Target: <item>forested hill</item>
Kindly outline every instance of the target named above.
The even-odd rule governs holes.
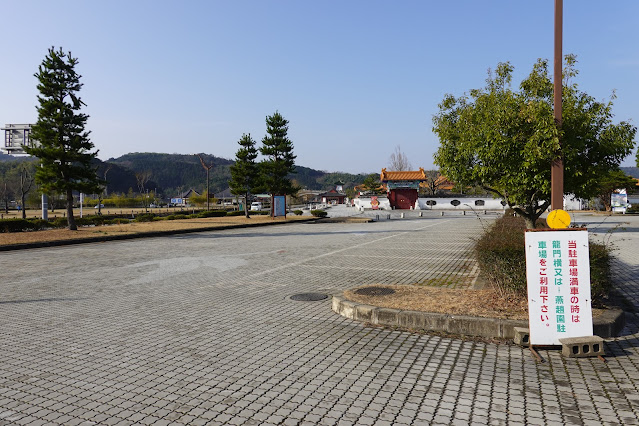
[[[620,167],[620,168],[624,173],[637,179],[639,179],[639,167]]]
[[[170,154],[158,153],[130,153],[117,158],[111,158],[105,162],[119,166],[108,171],[109,192],[127,192],[131,181],[130,176],[119,183],[122,172],[126,170],[134,177],[135,173],[150,171],[151,175],[150,182],[145,186],[150,189],[156,188],[166,196],[174,196],[180,192],[193,188],[199,192],[206,191],[206,171],[203,167],[197,155]],[[308,189],[327,190],[334,187],[335,181],[342,180],[348,188],[363,182],[367,174],[330,173],[301,166],[296,166],[297,172],[289,177],[302,187]],[[228,188],[228,182],[230,178],[230,166],[235,162],[208,154],[201,154],[206,165],[214,164],[210,171],[210,192],[219,193]],[[137,191],[134,180],[132,190]]]

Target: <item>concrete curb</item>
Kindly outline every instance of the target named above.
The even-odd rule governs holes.
[[[347,318],[376,325],[388,326],[421,331],[431,331],[444,332],[457,335],[504,339],[513,339],[515,335],[515,327],[528,327],[528,320],[514,320],[478,317],[393,309],[362,304],[348,300],[341,293],[332,297],[332,310],[337,313]],[[614,308],[593,319],[593,333],[603,338],[617,337],[625,325],[625,316],[624,311],[618,308]]]
[[[249,224],[245,224],[218,226],[213,226],[197,228],[162,231],[144,232],[133,234],[120,235],[102,236],[78,239],[49,241],[22,244],[0,245],[0,252],[39,248],[43,248],[61,246],[112,241],[126,240],[142,238],[167,236],[201,232],[206,232],[222,230],[248,228],[310,222],[315,222],[319,218],[305,218],[290,222],[272,222]]]
[[[349,216],[347,217],[338,217],[330,218],[332,217],[319,218],[318,223],[367,223],[374,222],[373,218],[361,217],[353,217]]]

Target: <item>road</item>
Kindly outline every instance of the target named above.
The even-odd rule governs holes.
[[[469,286],[476,273],[469,251],[473,240],[492,219],[467,216],[428,214],[420,218],[415,211],[403,218],[369,223],[301,224],[0,253],[1,279],[0,308],[0,424],[379,424],[639,424],[639,317],[631,312],[623,337],[607,341],[608,364],[595,359],[564,359],[558,351],[541,351],[545,363],[538,364],[527,350],[509,344],[495,344],[367,327],[331,312],[329,299],[313,302],[293,301],[289,296],[307,292],[330,293],[369,283],[452,283]],[[601,217],[581,216],[601,238],[613,240],[619,249],[614,271],[622,292],[639,309],[639,218],[617,217],[601,222]]]

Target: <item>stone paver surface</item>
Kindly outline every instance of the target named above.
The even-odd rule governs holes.
[[[366,327],[331,312],[329,299],[317,302],[296,302],[288,297],[301,292],[333,292],[368,283],[421,283],[468,286],[476,273],[468,252],[473,239],[488,222],[470,216],[427,214],[420,218],[412,211],[408,217],[365,224],[302,224],[0,253],[0,424],[364,424],[639,424],[639,321],[636,313],[629,314],[624,336],[607,341],[608,365],[596,359],[564,359],[558,351],[541,351],[546,362],[537,364],[528,351],[517,347]],[[597,225],[601,219],[584,216],[607,239],[606,229],[629,219],[624,229],[616,228],[609,238],[619,247],[616,269],[621,289],[634,306],[639,308],[639,218],[618,217]]]

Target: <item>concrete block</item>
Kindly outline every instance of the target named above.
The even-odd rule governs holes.
[[[470,336],[492,337],[497,336],[501,333],[501,325],[500,320],[491,318],[473,317],[453,315],[448,318],[447,330],[449,333]]]
[[[373,311],[372,318],[371,322],[375,324],[383,325],[398,326],[398,318],[401,311],[397,309],[385,308],[380,308]]]
[[[529,328],[519,327],[514,327],[515,336],[514,337],[514,343],[520,346],[528,347],[530,344],[530,333]]]
[[[355,316],[355,320],[366,322],[372,322],[373,314],[374,310],[378,307],[367,305],[361,304],[356,307]]]
[[[606,354],[604,353],[604,343],[602,338],[598,336],[585,336],[581,337],[576,337],[559,339],[562,346],[562,355],[569,357],[592,357]]]
[[[340,312],[340,308],[341,304],[344,299],[343,297],[334,295],[332,299],[332,309],[334,312],[339,314]]]
[[[343,300],[341,303],[340,309],[339,313],[343,316],[350,319],[355,319],[355,316],[356,308],[359,304],[355,302],[347,300]]]

